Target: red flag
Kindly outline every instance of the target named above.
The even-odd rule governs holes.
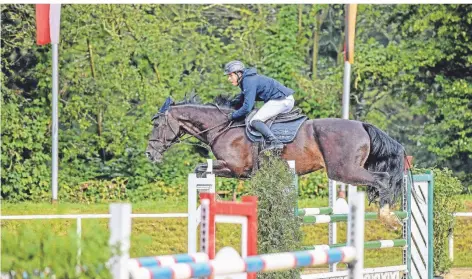
[[[59,41],[60,15],[60,4],[36,4],[36,25],[37,35],[36,39],[38,45],[42,45],[50,43],[55,43],[56,45]]]
[[[36,38],[37,42],[38,45],[42,45],[47,44],[51,42],[50,35],[49,16],[50,4],[36,4],[36,28],[37,34]]]

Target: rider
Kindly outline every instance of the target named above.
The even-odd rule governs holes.
[[[228,115],[228,120],[238,119],[249,114],[254,107],[256,99],[264,101],[264,105],[256,112],[249,124],[261,133],[264,137],[268,145],[266,149],[283,149],[283,143],[276,138],[270,129],[265,123],[265,121],[281,113],[289,112],[294,106],[293,90],[284,86],[277,81],[273,79],[257,73],[255,68],[245,68],[242,61],[231,61],[225,65],[224,73],[228,76],[228,80],[235,86],[239,86],[242,91],[232,102],[243,103],[242,107]]]

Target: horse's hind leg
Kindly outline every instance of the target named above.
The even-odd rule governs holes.
[[[381,206],[386,203],[389,204],[390,202],[391,192],[388,184],[390,179],[390,175],[386,172],[373,172],[369,171],[358,165],[354,163],[347,165],[348,162],[341,162],[334,165],[327,165],[328,178],[345,183],[357,186],[366,185],[366,186],[375,188],[379,192],[380,198],[380,204]],[[372,189],[367,192],[372,192]]]
[[[396,229],[400,223],[396,217],[390,215],[390,202],[392,199],[392,190],[389,186],[390,175],[386,172],[372,172],[367,170],[362,167],[354,165],[348,166],[338,164],[334,167],[327,166],[328,177],[331,179],[355,186],[365,185],[372,188],[367,190],[372,199],[379,195],[379,202],[380,206],[379,213],[379,219],[392,228]]]

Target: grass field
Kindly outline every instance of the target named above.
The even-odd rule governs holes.
[[[184,253],[187,249],[187,218],[173,219],[133,219],[131,257],[150,255]],[[59,214],[108,213],[109,204],[73,204],[61,203],[54,205],[45,203],[41,204],[26,203],[16,204],[10,204],[3,202],[1,207],[3,215]],[[455,258],[454,267],[472,267],[472,218],[458,218],[455,229],[455,239],[454,252]],[[133,204],[133,213],[148,213],[187,212],[187,200],[166,200],[168,201],[145,202]],[[389,249],[366,250],[365,263],[367,267],[395,265],[401,264],[402,254],[402,248],[393,248]],[[40,222],[58,234],[64,234],[69,230],[75,230],[75,220],[49,220],[45,221],[2,221],[2,231],[16,231],[21,223]],[[227,246],[239,247],[240,230],[239,225],[217,224],[217,249]],[[302,245],[324,244],[328,243],[328,224],[302,226],[304,237]],[[377,221],[368,221],[365,230],[365,240],[393,239],[401,238],[401,231],[392,231],[385,228]],[[107,229],[108,220],[82,220],[83,235],[93,234],[97,226]],[[318,207],[327,205],[327,199],[300,200],[300,207]],[[472,211],[472,195],[459,197],[463,202],[463,206],[459,211]],[[346,224],[338,223],[338,242],[344,242],[346,238]],[[368,206],[365,210],[374,211],[377,209]]]

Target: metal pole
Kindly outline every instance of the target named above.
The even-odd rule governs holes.
[[[351,69],[351,65],[349,61],[345,61],[344,66],[343,88],[342,107],[342,118],[345,119],[349,119],[349,115],[350,97],[350,83]]]
[[[197,252],[197,225],[198,227],[197,220],[197,184],[197,177],[195,173],[188,174],[188,229],[187,227],[188,233],[188,247],[187,251],[189,254]]]
[[[57,202],[58,194],[58,86],[58,44],[53,42],[52,47],[52,182],[52,201],[53,203]]]
[[[337,197],[336,192],[336,181],[329,179],[328,192],[329,190],[329,207],[333,209],[334,211],[334,206],[336,202]],[[337,243],[337,223],[333,222],[328,224],[328,245],[332,245]],[[333,263],[329,265],[329,272],[336,272],[337,268],[337,263]]]
[[[80,262],[81,254],[81,234],[82,230],[81,227],[81,222],[82,218],[78,217],[76,221],[77,228],[76,229],[78,246],[77,255],[77,260],[80,266],[81,260]]]
[[[345,45],[346,45],[345,52],[344,75],[343,82],[342,115],[343,119],[349,119],[350,93],[351,69],[351,64],[354,63],[354,46],[355,26],[356,20],[357,4],[347,4],[346,7],[346,12]],[[348,202],[350,203],[353,196],[357,193],[357,187],[350,185],[348,187]],[[350,227],[348,227],[348,236],[350,233]]]
[[[452,231],[449,236],[448,242],[449,246],[448,249],[449,247],[449,257],[452,262],[454,259],[454,254],[453,256],[454,250],[454,242],[453,244],[454,240],[454,237]]]

